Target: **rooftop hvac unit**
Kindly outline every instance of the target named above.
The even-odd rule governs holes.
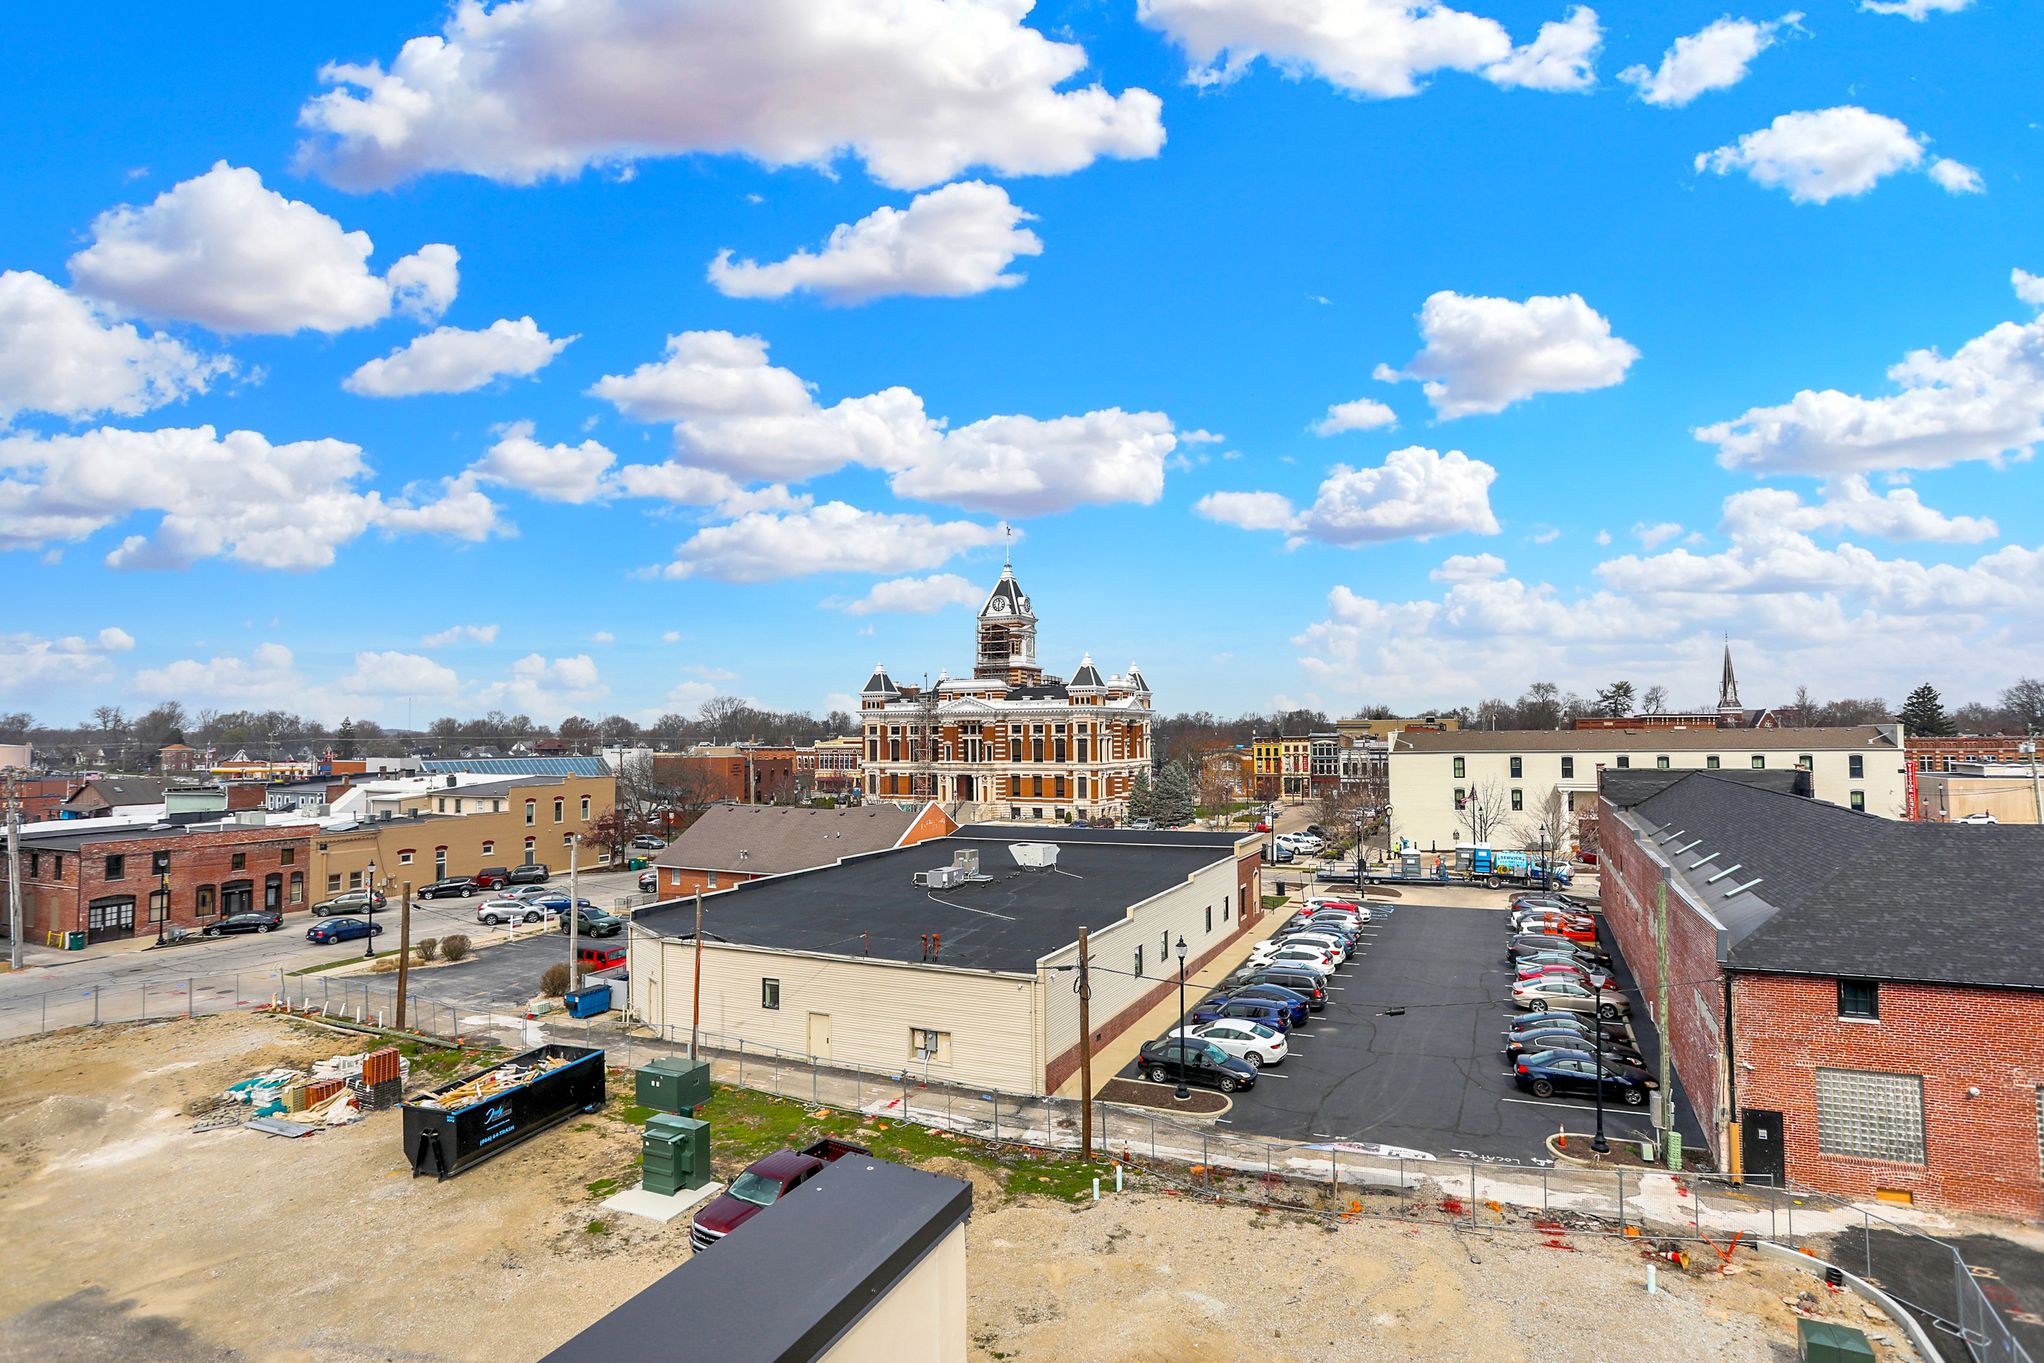
[[[928,889],[949,889],[963,882],[966,876],[955,866],[945,866],[922,872],[914,873],[913,882],[916,886]]]
[[[1009,852],[1019,866],[1029,869],[1055,869],[1059,850],[1058,845],[1046,843],[1018,843],[1009,845]]]
[[[976,849],[954,851],[952,868],[967,877],[977,877],[980,873],[980,852]]]

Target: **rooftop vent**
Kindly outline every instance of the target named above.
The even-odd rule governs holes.
[[[916,886],[932,890],[952,888],[964,882],[967,876],[958,866],[944,866],[927,871],[915,873],[912,879]]]
[[[1017,864],[1027,869],[1056,869],[1059,847],[1053,843],[1011,843],[1008,849]]]

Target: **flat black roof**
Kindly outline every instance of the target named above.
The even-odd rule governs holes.
[[[1247,831],[1184,829],[1158,830],[1137,830],[1125,827],[1107,828],[1067,828],[1047,825],[1039,829],[1011,824],[984,823],[960,826],[953,837],[1007,842],[1022,841],[1043,841],[1064,844],[1089,842],[1122,845],[1147,844],[1170,847],[1208,847],[1232,849],[1244,838],[1263,836]]]
[[[941,965],[1031,973],[1042,956],[1076,941],[1078,927],[1105,928],[1122,920],[1131,906],[1185,882],[1196,871],[1233,858],[1233,835],[1176,835],[1204,841],[1164,844],[1113,836],[1116,830],[1026,830],[979,825],[940,839],[848,859],[844,863],[750,882],[705,898],[704,938],[794,950],[919,962],[924,933],[941,935]],[[911,883],[914,873],[949,866],[960,850],[979,851],[981,872],[992,880],[931,892]],[[682,901],[636,914],[637,926],[669,936],[689,936],[695,930],[692,901]],[[1007,848],[1032,842],[1058,846],[1057,869],[1023,869]]]
[[[617,1363],[621,1360],[703,1359],[726,1363],[792,1363],[819,1358],[883,1296],[970,1215],[972,1187],[964,1181],[862,1156],[846,1156],[775,1203],[711,1249],[695,1255],[550,1353],[541,1363]]]

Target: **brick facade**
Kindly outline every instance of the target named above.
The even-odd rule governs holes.
[[[1927,1204],[2036,1220],[2044,1217],[2044,1171],[2040,1171],[2039,1089],[2044,1086],[2044,994],[1881,982],[1877,1021],[1841,1019],[1836,979],[1736,972],[1732,987],[1741,1108],[1782,1112],[1789,1179],[1848,1198],[1872,1200],[1881,1191],[1902,1191]],[[1816,1113],[1815,1070],[1822,1067],[1922,1076],[1925,1161],[1921,1166],[1821,1153]]]
[[[156,922],[199,928],[227,913],[273,908],[289,913],[309,905],[310,826],[298,826],[145,833],[77,842],[75,835],[47,841],[25,837],[20,855],[25,940],[42,940],[52,932],[86,931],[93,941],[155,933]],[[167,907],[160,901],[165,877],[169,882]],[[4,887],[4,863],[0,863],[0,887]]]

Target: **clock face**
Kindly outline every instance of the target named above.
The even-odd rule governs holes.
[[[1007,602],[1005,598],[996,597],[992,603],[992,610],[997,614],[1006,612],[1007,608]]]

